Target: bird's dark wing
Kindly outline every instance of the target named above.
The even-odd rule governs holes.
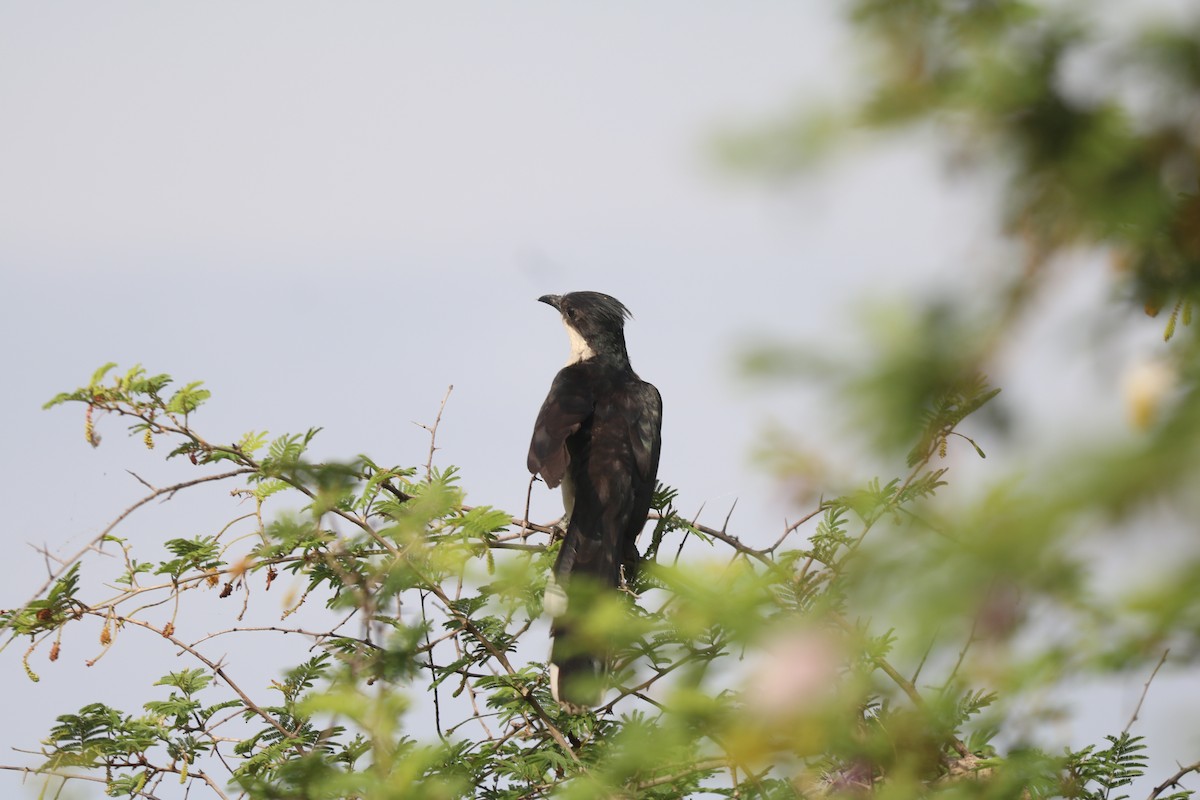
[[[573,365],[560,370],[553,383],[536,420],[526,463],[530,472],[541,476],[549,488],[555,488],[562,482],[570,462],[570,456],[567,447],[567,438],[577,431],[593,412],[594,398],[586,373]]]
[[[657,474],[661,445],[662,401],[661,396],[656,387],[643,381],[638,391],[637,405],[639,412],[636,424],[631,428],[632,450],[639,475],[643,481],[651,482],[651,491]]]
[[[632,579],[637,562],[636,539],[646,521],[655,486],[661,446],[662,399],[656,389],[630,373],[607,376],[601,372],[594,384],[598,400],[593,417],[586,424],[587,445],[578,446],[572,438],[572,450],[581,463],[571,467],[572,491],[570,522],[555,567],[555,577],[564,587],[574,575],[585,574],[606,586],[619,586],[622,566],[627,567],[626,579]]]

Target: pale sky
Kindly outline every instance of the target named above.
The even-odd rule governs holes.
[[[853,45],[825,2],[605,4],[435,5],[399,2],[23,3],[0,0],[0,320],[4,381],[0,412],[8,427],[0,463],[8,532],[0,608],[21,604],[45,576],[43,559],[27,542],[71,553],[145,492],[126,469],[161,485],[194,475],[186,464],[165,465],[112,419],[100,419],[101,448],[85,445],[81,409],[39,410],[55,392],[76,387],[106,360],[204,381],[215,397],[193,422],[216,440],[263,427],[276,434],[324,425],[314,452],[330,459],[366,452],[383,462],[423,464],[428,440],[413,421],[430,422],[449,383],[455,386],[439,433],[440,463],[461,465],[469,500],[520,512],[528,477],[524,464],[530,426],[551,378],[567,357],[567,338],[538,295],[590,288],[614,294],[635,313],[627,332],[634,368],[662,390],[665,408],[662,479],[681,489],[681,508],[717,525],[737,498],[731,529],[752,540],[772,539],[796,510],[750,459],[751,448],[769,416],[823,433],[826,421],[798,418],[794,400],[738,383],[733,358],[744,343],[772,335],[816,343],[847,339],[862,293],[893,298],[924,289],[934,277],[959,279],[991,229],[976,189],[947,180],[919,136],[839,162],[791,186],[729,174],[713,157],[713,138],[803,104],[831,100],[852,85]],[[152,679],[187,665],[147,639],[144,656],[125,644],[88,671],[98,643],[72,629],[56,665],[34,657],[41,683],[26,680],[16,644],[0,658],[5,714],[0,763],[35,763],[7,748],[35,743],[55,717],[99,697],[132,712]],[[207,532],[229,509],[178,499],[123,529],[141,545]],[[534,518],[555,517],[558,498],[545,490],[535,497]],[[1148,708],[1144,725],[1168,726],[1173,710]],[[18,796],[19,777],[0,772],[0,795]],[[74,797],[101,797],[100,790],[78,784]],[[1049,380],[1079,379],[1077,364]],[[267,679],[278,665],[255,663]]]

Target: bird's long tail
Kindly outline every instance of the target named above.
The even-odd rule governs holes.
[[[586,630],[586,614],[605,602],[613,590],[607,577],[598,581],[593,573],[572,574],[568,570],[574,566],[569,553],[567,559],[557,566],[566,567],[552,575],[545,593],[544,608],[551,617],[550,685],[555,700],[574,713],[600,705],[605,689],[610,657],[609,647]]]
[[[599,705],[602,701],[607,673],[607,655],[591,651],[582,645],[572,633],[570,620],[566,617],[556,617],[552,626],[552,642],[550,658],[550,684],[553,698],[570,711],[576,713]]]
[[[587,496],[577,499],[546,591],[544,607],[553,619],[551,628],[550,681],[555,699],[570,710],[599,706],[603,698],[612,652],[611,643],[596,633],[591,620],[616,597],[624,579],[632,580],[638,553],[628,532],[632,509],[627,502],[602,504]],[[633,498],[632,491],[609,491],[609,497]]]

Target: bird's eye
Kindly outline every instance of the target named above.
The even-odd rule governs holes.
[[[576,313],[574,307],[569,307],[566,309],[566,313],[569,318],[574,319]]]

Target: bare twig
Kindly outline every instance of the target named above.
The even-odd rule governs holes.
[[[61,566],[53,572],[31,598],[23,604],[22,609],[26,608],[41,597],[72,565],[97,546],[125,519],[137,509],[159,497],[175,493],[179,490],[204,483],[223,480],[252,472],[253,469],[246,467],[215,475],[206,476],[155,490],[125,510],[102,531],[90,540],[86,546],[69,558],[60,560]]]
[[[1185,767],[1181,767],[1178,771],[1169,778],[1154,788],[1147,798],[1147,800],[1155,800],[1163,792],[1170,788],[1179,784],[1181,779],[1191,772],[1200,772],[1200,761],[1199,761]]]
[[[800,527],[816,516],[825,511],[827,507],[822,499],[815,509],[798,520],[785,528],[784,532],[779,538],[771,547],[767,548],[765,552],[772,553],[794,532]]]
[[[43,770],[34,768],[8,765],[0,765],[0,770],[21,772],[27,775],[38,775],[58,778],[64,781],[75,780],[106,784],[110,782],[109,777],[83,774],[58,772],[54,770]],[[221,790],[219,783],[205,772],[188,770],[187,778],[202,781],[222,800],[229,800],[228,795]],[[167,766],[154,765],[150,767],[154,772],[180,774],[180,769]],[[120,766],[135,767],[145,769],[146,765],[124,764]],[[152,795],[143,794],[143,796],[152,797]]]
[[[504,669],[509,676],[516,677],[516,672],[504,651],[497,647],[487,636],[482,633],[470,618],[455,609],[445,591],[437,584],[422,577],[423,582],[428,586],[430,591],[440,600],[444,607],[472,637],[478,641]],[[578,764],[579,759],[567,739],[552,721],[547,713],[531,692],[522,689],[520,693],[524,701],[532,708],[556,743]]]
[[[959,653],[955,664],[948,676],[945,682],[944,686],[949,687],[950,683],[954,680],[965,659],[967,653],[976,640],[976,634],[979,618],[978,612],[972,622],[972,626],[966,642],[964,644]]]
[[[737,537],[703,525],[695,524],[691,527],[708,536],[719,540],[733,547],[739,552],[751,557],[771,568],[776,569],[777,565],[761,551],[743,544]],[[655,512],[649,515],[647,519],[654,520],[664,519],[664,515]]]
[[[677,564],[682,553],[682,550],[691,534],[693,528],[697,526],[699,517],[702,513],[706,504],[702,502],[691,522],[689,528],[685,529],[685,533],[681,539],[673,562]]]
[[[656,671],[652,676],[636,686],[628,688],[618,687],[619,693],[617,697],[597,710],[596,714],[607,713],[612,711],[616,703],[628,696],[636,696],[653,704],[655,703],[642,693],[659,680],[679,668],[704,656],[698,653],[690,653],[679,659],[669,664],[665,667]]]
[[[426,481],[432,480],[432,465],[435,453],[437,449],[436,444],[436,437],[444,409],[454,387],[450,384],[440,404],[434,423],[430,426],[420,423],[415,423],[430,433],[430,443],[427,461],[425,466],[426,472]]]
[[[936,643],[937,636],[935,631],[935,635],[932,637],[917,666],[910,681],[912,684],[916,685],[920,675]]]
[[[211,633],[192,643],[193,647],[214,638],[228,634],[246,632],[276,632],[286,634],[295,634],[310,637],[318,641],[330,638],[347,641],[352,641],[376,649],[380,649],[378,645],[364,638],[360,638],[338,634],[332,631],[326,632],[318,632],[305,630],[297,628],[287,628],[275,626],[256,626],[254,627],[235,627]]]
[[[691,765],[685,770],[681,772],[669,774],[639,782],[632,788],[636,791],[647,789],[670,783],[697,773],[720,770],[731,766],[732,762],[724,758],[714,758],[699,761]]]
[[[524,514],[520,526],[520,537],[523,541],[527,538],[530,527],[529,519],[529,515],[533,485],[539,479],[537,474],[532,474],[528,483]]]
[[[488,547],[492,549],[510,550],[514,550],[530,552],[541,552],[547,549],[546,545],[525,544],[518,542],[507,542],[496,541],[488,543]]]
[[[1138,718],[1149,689],[1152,682],[1169,655],[1170,649],[1166,648],[1144,685],[1139,699],[1131,717],[1123,730],[1124,733],[1128,733]]]
[[[497,536],[493,541],[501,542],[527,539],[533,532],[542,533],[552,537],[562,530],[553,524],[546,525],[534,523],[513,517],[511,523],[519,528],[523,525],[525,529]],[[472,506],[463,505],[461,508],[464,512],[472,510]]]
[[[419,592],[421,616],[425,629],[425,642],[429,658],[429,666],[433,687],[433,699],[435,719],[435,729],[439,737],[444,740],[445,735],[442,729],[440,695],[440,686],[437,682],[437,675],[433,650],[434,645],[430,641],[428,618],[426,606],[427,592]]]
[[[144,486],[151,491],[155,491],[157,487],[154,486],[129,469],[125,471],[133,477]]]
[[[235,683],[231,680],[220,663],[214,662],[186,643],[177,638],[174,634],[141,620],[125,617],[117,617],[118,622],[137,626],[162,636],[183,651],[188,653],[205,665],[238,695],[248,710],[252,711],[290,740],[297,739],[297,734],[285,727],[258,705]]]

